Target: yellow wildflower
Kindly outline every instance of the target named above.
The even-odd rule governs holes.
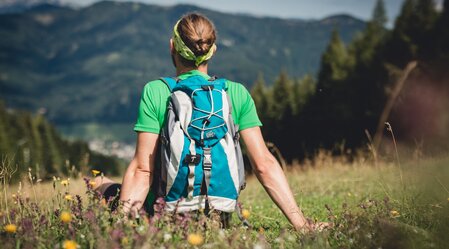
[[[393,211],[390,211],[390,215],[394,218],[401,216],[399,215],[401,214],[397,211],[395,210],[391,210]]]
[[[89,184],[92,188],[96,186],[96,182],[92,180],[89,182]]]
[[[143,215],[143,219],[146,223],[147,224],[151,223],[150,222],[150,220],[146,214],[144,217]]]
[[[13,224],[8,224],[4,226],[4,228],[5,232],[10,233],[16,233],[17,230],[17,226]]]
[[[203,239],[202,235],[198,234],[194,234],[196,233],[193,234],[189,234],[187,239],[188,243],[194,246],[198,246],[202,245],[204,240]]]
[[[68,194],[64,196],[64,199],[68,201],[72,201],[73,200],[72,195]]]
[[[60,219],[62,222],[67,223],[71,222],[72,218],[72,216],[69,212],[65,211],[63,211],[62,213],[61,211]]]
[[[65,180],[63,180],[59,183],[62,183],[60,184],[65,186],[69,185],[69,179]]]
[[[103,197],[100,202],[102,206],[107,206],[107,203],[105,199]]]
[[[96,176],[101,173],[101,172],[97,170],[93,170],[91,171],[94,176]]]
[[[66,249],[75,249],[79,246],[78,245],[75,241],[71,240],[65,240],[63,243],[63,248]]]
[[[244,219],[248,219],[250,216],[250,211],[246,209],[243,209],[242,212],[242,216]]]
[[[121,243],[123,246],[128,245],[129,240],[128,239],[127,237],[123,237],[121,240]]]

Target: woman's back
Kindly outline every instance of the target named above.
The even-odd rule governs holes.
[[[148,132],[159,133],[165,122],[165,121],[169,99],[171,93],[170,90],[164,82],[160,79],[149,82],[145,85],[141,97],[141,101],[139,108],[138,118],[134,130],[140,132]],[[226,81],[227,91],[230,98],[232,107],[232,116],[235,124],[239,125],[239,129],[245,129],[251,127],[262,125],[257,115],[254,102],[246,88],[241,84],[228,80]],[[183,80],[193,76],[200,75],[206,79],[211,77],[197,70],[191,70],[176,77]]]

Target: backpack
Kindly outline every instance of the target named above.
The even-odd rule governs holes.
[[[245,186],[245,176],[244,165],[239,140],[238,126],[234,122],[231,114],[232,110],[231,102],[227,93],[226,80],[213,77],[208,80],[198,74],[183,80],[168,78],[161,78],[171,91],[165,123],[160,135],[160,167],[156,167],[152,187],[152,191],[155,197],[165,197],[165,210],[180,212],[199,210],[219,210],[225,212],[233,212],[238,209],[237,200],[240,192]]]

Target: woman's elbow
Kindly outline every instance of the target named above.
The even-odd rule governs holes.
[[[278,165],[278,164],[275,158],[270,154],[269,155],[265,155],[264,157],[257,160],[253,163],[253,169],[255,174],[260,176],[268,174],[271,170]]]

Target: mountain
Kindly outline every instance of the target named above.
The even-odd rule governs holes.
[[[2,0],[2,2],[0,2],[0,13],[18,13],[23,12],[31,8],[41,5],[63,5],[60,0]]]
[[[283,69],[291,76],[300,76],[306,73],[315,73],[319,64],[320,56],[328,42],[332,30],[337,29],[345,42],[350,41],[356,33],[364,28],[365,23],[352,17],[344,15],[309,21],[293,19],[284,19],[222,13],[189,5],[179,5],[167,7],[127,2],[114,2],[104,1],[79,9],[48,5],[37,6],[21,13],[0,14],[0,91],[0,95],[10,107],[21,108],[35,111],[44,107],[47,112],[46,117],[58,124],[81,122],[134,122],[141,90],[145,83],[161,76],[172,76],[174,71],[168,50],[168,43],[173,25],[182,14],[192,11],[200,12],[208,16],[216,25],[218,32],[218,53],[212,60],[210,67],[211,74],[223,76],[250,86],[261,72],[270,83]]]

